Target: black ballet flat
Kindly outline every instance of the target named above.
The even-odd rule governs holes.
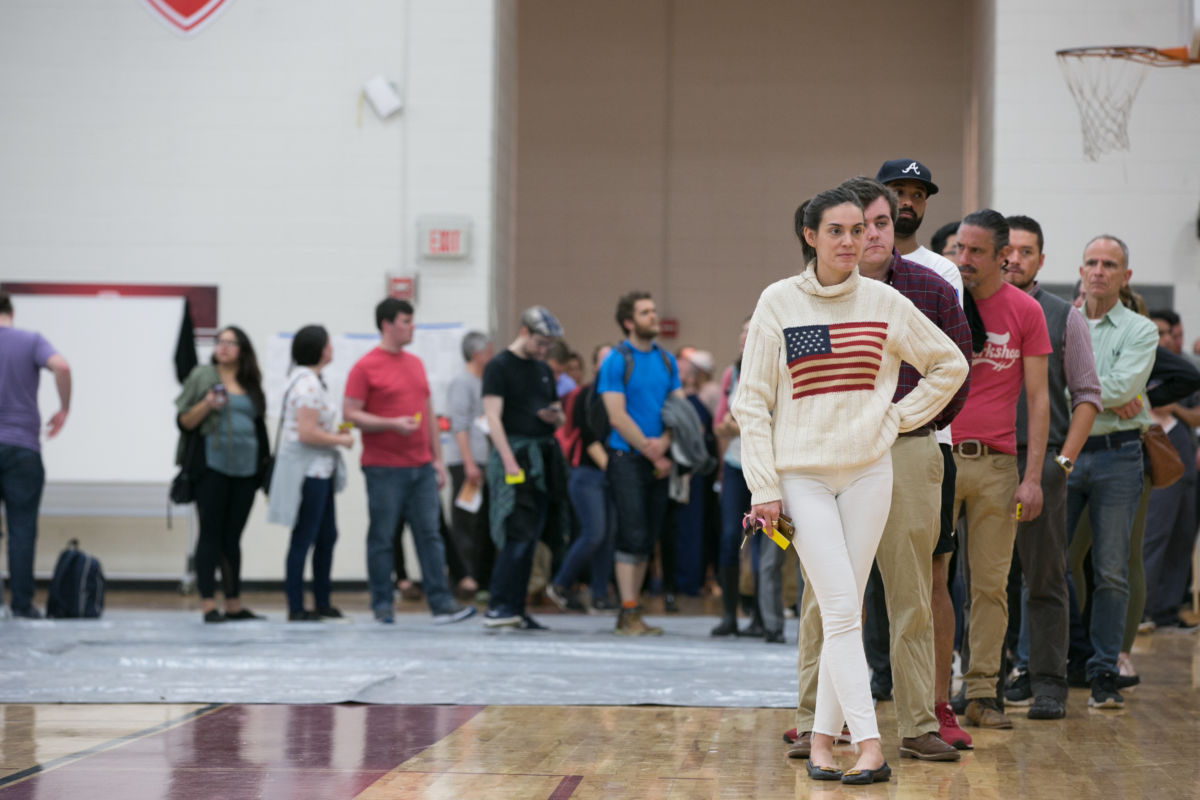
[[[806,760],[806,769],[808,774],[811,779],[821,781],[833,781],[844,780],[843,772],[839,769],[831,767],[824,767],[815,765],[811,759]]]
[[[850,770],[841,775],[841,783],[849,785],[865,785],[877,782],[885,782],[889,780],[891,775],[891,770],[886,761],[880,768],[864,770]]]

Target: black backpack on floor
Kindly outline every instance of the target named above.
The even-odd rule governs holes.
[[[79,549],[78,539],[72,539],[58,557],[51,581],[47,606],[47,618],[97,618],[101,616],[104,606],[105,581],[99,560]]]

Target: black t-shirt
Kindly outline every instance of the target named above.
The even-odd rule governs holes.
[[[553,436],[554,427],[537,418],[536,412],[558,400],[553,372],[543,361],[521,358],[506,349],[489,361],[485,367],[482,380],[482,396],[498,396],[503,399],[502,424],[507,436],[519,435],[537,437]]]
[[[598,466],[588,453],[588,447],[598,441],[591,429],[588,420],[587,412],[589,403],[601,403],[602,399],[595,394],[595,382],[583,385],[577,394],[574,403],[571,423],[580,433],[580,454],[579,465],[598,468]]]

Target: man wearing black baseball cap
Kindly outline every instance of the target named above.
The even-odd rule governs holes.
[[[955,620],[947,583],[950,554],[955,550],[953,509],[956,468],[952,453],[951,425],[935,432],[943,458],[943,487],[941,533],[933,552],[933,595],[932,602],[935,648],[935,710],[939,723],[939,737],[959,749],[972,748],[972,738],[960,728],[948,701]],[[984,336],[981,322],[968,296],[964,296],[961,273],[953,262],[917,243],[915,234],[924,218],[926,199],[939,191],[927,166],[911,157],[887,160],[877,171],[877,180],[890,188],[897,195],[898,209],[895,225],[894,246],[904,258],[927,267],[945,279],[954,288],[961,306],[966,302],[965,312],[972,331],[973,349],[980,350]],[[885,654],[879,653],[876,660],[883,660]]]

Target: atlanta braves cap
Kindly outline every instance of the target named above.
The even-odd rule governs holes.
[[[927,188],[927,194],[931,196],[939,191],[938,186],[932,182],[931,171],[917,160],[905,158],[886,161],[880,168],[875,179],[884,184],[896,181],[905,180],[914,180],[923,183]]]
[[[563,328],[557,319],[544,306],[534,306],[527,309],[522,313],[520,323],[532,333],[548,337],[557,338],[563,336]]]

